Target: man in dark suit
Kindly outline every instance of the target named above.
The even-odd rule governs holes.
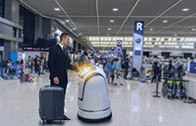
[[[60,37],[60,43],[51,48],[50,50],[48,64],[49,69],[50,73],[50,77],[51,85],[55,85],[64,88],[64,95],[66,92],[66,90],[68,82],[67,72],[67,68],[71,68],[72,67],[69,61],[69,57],[67,52],[65,48],[68,44],[69,46],[69,41],[70,35],[66,33],[62,33]],[[71,120],[68,117],[64,116],[64,120]]]

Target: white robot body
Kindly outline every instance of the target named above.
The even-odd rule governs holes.
[[[110,119],[112,115],[110,104],[109,95],[105,73],[100,69],[96,67],[93,71],[88,72],[81,80],[79,85],[78,96],[78,105],[79,109],[78,114],[78,118],[85,121],[94,122],[104,121]]]

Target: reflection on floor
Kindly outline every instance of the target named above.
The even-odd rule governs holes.
[[[96,124],[90,124],[82,122],[77,119],[77,98],[78,86],[77,77],[69,74],[70,80],[66,96],[66,105],[65,110],[66,114],[72,121],[65,121],[64,125],[69,126],[88,126],[92,125],[97,126],[97,125],[106,126],[192,126],[196,125],[196,106],[193,104],[186,104],[181,101],[175,100],[170,100],[163,98],[157,99],[152,97],[155,85],[142,83],[135,81],[126,80],[126,83],[122,86],[118,85],[118,86],[109,85],[111,104],[113,115],[112,119],[110,121]],[[40,120],[38,111],[39,103],[38,94],[40,87],[44,86],[49,84],[48,74],[42,76],[34,83],[27,83],[21,84],[19,80],[10,80],[8,81],[4,80],[0,80],[0,126],[40,126],[39,122]]]

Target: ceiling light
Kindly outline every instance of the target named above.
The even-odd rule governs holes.
[[[151,28],[150,31],[153,31],[155,29]]]
[[[60,8],[54,8],[55,11],[60,11]]]
[[[114,21],[115,20],[110,20],[110,23],[113,23]]]
[[[67,21],[67,23],[71,21],[67,20],[65,20],[66,23]]]
[[[169,21],[167,20],[163,20],[163,23],[167,23]]]
[[[192,31],[196,31],[196,29],[192,29]]]
[[[189,11],[189,8],[185,8],[183,9],[181,10],[185,12]]]
[[[116,8],[113,8],[113,11],[118,11],[120,9]]]
[[[77,30],[77,28],[73,28],[73,30]]]
[[[175,37],[179,35],[175,34],[174,34]]]
[[[108,28],[109,31],[113,29],[109,28]]]

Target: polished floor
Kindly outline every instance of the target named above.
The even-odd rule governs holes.
[[[82,122],[77,119],[77,109],[78,111],[77,102],[78,82],[77,76],[69,72],[70,81],[68,87],[66,98],[66,105],[65,110],[66,114],[72,121],[67,121],[62,125],[69,126],[99,126],[97,125],[104,126],[196,126],[196,104],[186,104],[181,101],[175,100],[169,100],[162,97],[160,98],[153,98],[152,96],[155,86],[154,84],[148,84],[142,83],[135,81],[126,80],[126,83],[122,86],[115,86],[109,85],[109,89],[113,116],[111,120],[107,122],[92,124]],[[27,83],[21,84],[19,80],[0,80],[0,126],[40,126],[40,120],[38,111],[39,105],[39,99],[38,95],[40,87],[44,86],[49,84],[48,74],[46,74],[37,79],[34,79],[35,83]],[[58,124],[52,124],[55,126]]]

